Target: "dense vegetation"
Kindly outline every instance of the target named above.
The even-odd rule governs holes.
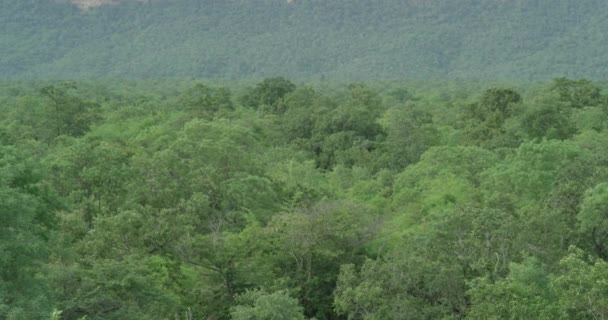
[[[415,0],[252,0],[120,0],[118,4],[102,6],[82,12],[66,0],[0,0],[0,77],[4,79],[46,79],[137,78],[186,77],[224,79],[263,78],[279,74],[308,79],[495,79],[545,79],[560,76],[606,79],[608,75],[604,54],[608,50],[606,4],[604,0],[435,0],[431,1]]]
[[[608,97],[597,82],[559,78],[550,83],[519,86],[444,83],[295,84],[283,78],[271,78],[249,86],[187,82],[0,82],[0,279],[0,319],[272,319],[605,319],[608,315]]]

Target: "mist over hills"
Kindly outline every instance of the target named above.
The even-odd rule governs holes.
[[[0,77],[4,79],[79,78],[162,78],[166,77],[224,79],[260,78],[278,75],[307,79],[424,79],[435,78],[458,79],[544,79],[559,76],[605,79],[608,75],[605,54],[608,50],[608,4],[599,0],[436,0],[432,1],[410,0],[292,0],[219,0],[125,1],[99,6],[78,7],[68,1],[42,0],[1,0],[0,20],[4,31],[0,36]]]

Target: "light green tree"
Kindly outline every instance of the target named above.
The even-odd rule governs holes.
[[[290,297],[288,293],[284,291],[277,291],[270,294],[260,290],[251,290],[242,294],[237,297],[237,305],[231,308],[231,315],[233,320],[305,320],[303,313],[303,309],[298,303],[297,299]]]

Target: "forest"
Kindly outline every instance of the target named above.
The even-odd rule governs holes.
[[[111,4],[84,10],[68,3],[74,0],[0,0],[0,79],[24,80],[37,79],[214,79],[225,80],[260,79],[277,76],[318,81],[322,79],[355,80],[447,79],[458,80],[501,79],[522,81],[551,79],[555,77],[586,78],[601,80],[608,78],[605,54],[608,50],[608,8],[604,0],[285,0],[113,0]]]
[[[133,319],[210,320],[553,319],[606,319],[608,315],[608,100],[605,83],[583,79],[559,78],[544,82],[382,81],[351,82],[295,81],[280,76],[253,81],[140,80],[136,81],[0,81],[0,265],[0,319],[104,320]]]

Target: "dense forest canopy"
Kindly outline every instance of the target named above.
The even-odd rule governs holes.
[[[89,6],[96,1],[78,1],[86,7],[79,7],[66,0],[0,0],[0,78],[5,79],[70,79],[113,78],[146,79],[159,77],[221,79],[261,78],[278,75],[301,79],[513,79],[517,80],[544,79],[560,76],[606,79],[608,72],[603,53],[608,51],[606,2],[601,0],[487,0],[435,0],[431,1],[405,0],[265,0],[253,1],[231,0],[194,0],[104,1],[112,4]]]
[[[134,319],[339,320],[424,319],[602,319],[608,317],[608,95],[599,82],[558,78],[552,81],[519,85],[453,82],[296,83],[281,77],[250,83],[231,83],[187,81],[56,81],[0,82],[0,226],[0,318],[69,320]]]
[[[608,319],[608,125],[607,4],[596,0],[0,0],[0,295],[0,320],[475,320],[498,319],[585,320]]]

